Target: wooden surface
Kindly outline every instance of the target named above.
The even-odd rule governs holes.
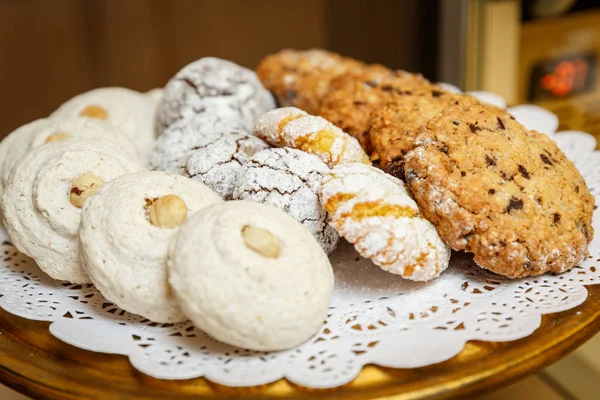
[[[356,399],[377,398],[396,395],[398,399],[444,399],[467,395],[480,395],[530,374],[559,359],[591,337],[600,330],[600,285],[588,287],[589,295],[585,303],[577,308],[565,312],[544,316],[541,328],[528,337],[517,341],[503,343],[469,342],[461,354],[446,362],[424,368],[401,370],[368,366],[355,381],[341,388],[320,390],[302,388],[283,380],[256,388],[228,388],[199,379],[180,381],[157,380],[143,375],[132,368],[125,357],[88,352],[63,343],[48,333],[48,323],[32,321],[13,316],[0,309],[0,381],[17,390],[36,398],[47,399],[144,399],[175,398],[179,399],[232,398],[242,395],[249,398],[303,398],[309,395],[325,399],[334,398]]]

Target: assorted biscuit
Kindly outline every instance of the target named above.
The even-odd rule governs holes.
[[[122,88],[101,88],[73,97],[49,116],[16,129],[0,143],[0,206],[11,242],[51,277],[75,283],[93,283],[105,298],[127,311],[161,324],[187,320],[222,342],[252,350],[271,351],[292,348],[309,339],[323,326],[333,290],[333,271],[327,255],[334,251],[341,237],[353,244],[357,252],[384,270],[414,281],[431,281],[449,267],[451,250],[470,252],[480,267],[510,278],[565,272],[583,260],[594,234],[591,220],[595,202],[579,172],[548,136],[522,126],[501,107],[483,104],[476,97],[430,82],[420,75],[366,63],[321,50],[285,50],[262,59],[255,72],[226,60],[205,57],[184,67],[163,88],[141,93]],[[552,129],[556,122],[550,118],[540,130]]]

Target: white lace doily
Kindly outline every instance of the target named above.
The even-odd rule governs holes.
[[[126,355],[137,370],[154,377],[165,379],[185,379],[203,376],[216,383],[232,386],[260,385],[284,378],[300,385],[317,388],[330,388],[350,382],[367,363],[396,368],[419,367],[447,360],[460,352],[468,340],[508,341],[526,337],[540,326],[541,315],[570,309],[585,301],[587,292],[584,286],[600,282],[600,268],[595,266],[600,259],[600,244],[597,238],[590,246],[590,258],[571,271],[558,276],[545,276],[511,281],[491,274],[474,265],[470,256],[460,253],[454,254],[449,269],[437,280],[427,283],[409,282],[381,270],[356,254],[350,245],[344,244],[332,254],[335,271],[335,290],[328,321],[314,338],[297,349],[273,353],[247,351],[222,344],[207,336],[190,324],[160,325],[122,311],[108,302],[91,286],[75,286],[53,281],[41,272],[31,260],[20,254],[7,242],[4,230],[0,229],[1,254],[0,275],[0,306],[9,312],[29,319],[51,321],[50,332],[63,341],[87,350]],[[578,166],[596,198],[600,199],[600,152],[594,152],[596,141],[589,135],[577,131],[554,135],[559,145]],[[519,110],[530,126],[551,127],[553,123],[543,111],[533,108]],[[593,222],[596,232],[600,232],[599,214],[595,213]]]

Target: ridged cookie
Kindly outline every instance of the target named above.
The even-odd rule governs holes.
[[[581,175],[550,138],[537,132],[527,130],[504,111],[488,105],[475,105],[467,108],[451,106],[435,117],[419,130],[414,149],[405,156],[404,175],[425,217],[435,224],[441,237],[454,249],[472,252],[475,260],[479,265],[498,274],[513,278],[539,275],[547,272],[558,273],[568,270],[583,260],[594,232],[591,223],[594,201]]]

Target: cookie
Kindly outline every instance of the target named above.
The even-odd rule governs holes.
[[[179,225],[202,208],[222,201],[218,196],[204,185],[184,177],[171,175],[163,172],[142,172],[124,175],[104,185],[84,206],[81,218],[80,239],[85,269],[97,289],[110,301],[125,310],[159,323],[179,322],[185,320],[168,286],[166,261],[169,242],[175,237]]]
[[[33,137],[36,135],[38,127],[43,126],[47,123],[45,119],[39,119],[24,125],[18,128],[6,136],[0,143],[0,200],[4,190],[5,183],[9,178],[12,168],[24,155],[29,149],[29,145]]]
[[[158,106],[162,98],[164,90],[163,88],[156,88],[144,93],[144,94],[152,103],[153,109],[151,117],[153,125],[153,129],[155,136],[158,136],[159,134],[158,128],[157,113]]]
[[[151,170],[159,170],[179,175],[187,159],[194,148],[204,145],[208,138],[226,133],[235,132],[241,134],[249,132],[241,121],[208,114],[200,114],[187,120],[177,121],[164,131],[162,135],[158,138],[149,159],[149,165]]]
[[[368,157],[362,149],[357,140],[323,118],[310,115],[296,107],[284,107],[272,111],[265,114],[258,119],[254,127],[253,133],[271,145],[281,147],[289,147],[301,150],[316,155],[330,167],[343,163],[361,162],[370,163]]]
[[[362,62],[320,49],[313,49],[304,51],[285,49],[277,53],[269,55],[262,59],[256,69],[257,74],[263,83],[275,96],[280,107],[293,106],[312,114],[319,112],[321,100],[329,89],[329,85],[332,79],[344,73],[361,69],[365,66]]]
[[[67,138],[60,142],[54,142],[36,148],[24,156],[14,169],[2,199],[4,214],[5,226],[13,244],[22,252],[35,259],[40,268],[52,278],[77,283],[87,283],[89,279],[81,267],[78,236],[81,207],[84,203],[102,184],[123,174],[138,171],[144,167],[132,160],[128,154],[110,142],[101,139],[81,138]]]
[[[450,105],[461,105],[466,106],[478,104],[478,100],[471,96],[452,93],[436,89],[416,95],[403,95],[401,101],[393,102],[373,112],[369,134],[374,151],[378,154],[381,168],[386,168],[390,162],[401,162],[404,155],[414,147],[414,142],[417,130],[430,119],[437,115]]]
[[[407,191],[402,181],[389,175],[378,169],[364,164],[348,164],[335,167],[322,182],[320,194],[321,203],[330,215],[332,225],[340,235],[353,244],[356,250],[384,270],[413,281],[427,281],[438,277],[449,265],[450,249],[441,239],[433,225],[420,215],[418,207]]]
[[[141,93],[129,89],[117,87],[95,89],[76,96],[66,102],[50,115],[50,119],[61,120],[76,117],[83,117],[107,121],[124,132],[133,142],[136,146],[142,158],[146,160],[153,146],[155,137],[154,130],[154,107],[151,99]]]
[[[204,183],[225,200],[231,200],[235,189],[238,176],[254,154],[270,147],[265,142],[249,133],[241,131],[221,131],[219,132],[197,134],[197,139],[181,169],[181,174]]]
[[[546,272],[558,273],[568,270],[583,260],[594,232],[591,223],[594,201],[581,175],[550,138],[535,131],[528,131],[503,110],[487,105],[476,105],[468,107],[451,106],[419,129],[414,149],[405,156],[404,175],[424,216],[436,226],[441,236],[453,249],[471,251],[477,264],[495,273],[512,278],[540,275]]]
[[[207,113],[224,118],[235,119],[242,121],[246,128],[251,129],[255,120],[261,115],[275,107],[275,103],[273,97],[263,86],[254,72],[229,61],[210,57],[206,57],[189,64],[177,73],[165,86],[162,99],[158,107],[157,113],[159,134],[161,134],[172,124],[181,120],[186,120],[195,115]]]
[[[333,80],[327,93],[323,98],[318,114],[358,139],[361,145],[368,155],[372,153],[369,134],[368,134],[372,113],[392,101],[401,102],[404,96],[413,94],[428,93],[432,91],[440,92],[441,88],[432,85],[420,75],[399,70],[394,71],[378,65],[374,65],[357,72],[348,73],[340,76]]]
[[[2,191],[1,188],[8,180],[13,169],[29,151],[50,142],[59,141],[69,137],[92,138],[99,138],[108,140],[127,153],[132,160],[142,162],[137,149],[134,144],[123,131],[106,122],[83,118],[73,118],[63,120],[41,119],[19,128],[7,137],[0,146],[0,151],[3,156],[0,160],[0,195]]]
[[[254,155],[239,175],[233,198],[240,200],[247,200],[272,205],[281,209],[305,226],[313,235],[327,254],[332,253],[339,241],[339,234],[328,224],[329,220],[327,213],[320,204],[318,195],[322,178],[329,173],[329,168],[316,156],[298,150],[287,148],[276,148],[262,151]]]
[[[218,340],[231,345],[258,351],[273,351],[293,348],[308,340],[320,330],[327,316],[333,287],[333,274],[329,259],[309,231],[294,219],[275,207],[251,202],[233,201],[205,208],[188,220],[181,228],[169,250],[169,282],[184,314],[199,328]]]

